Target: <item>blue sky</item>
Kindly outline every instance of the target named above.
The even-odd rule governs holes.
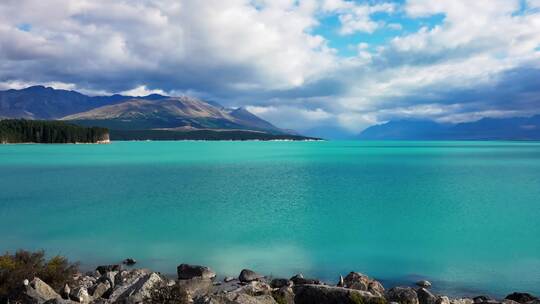
[[[244,107],[279,126],[314,135],[323,130],[339,136],[353,136],[368,126],[394,119],[429,119],[447,123],[470,121],[486,117],[528,116],[540,113],[540,0],[412,0],[390,1],[312,0],[124,0],[119,1],[97,0],[9,0],[0,2],[0,89],[17,88],[39,84],[97,95],[117,93],[140,95],[155,93],[192,96],[217,101],[227,106]]]

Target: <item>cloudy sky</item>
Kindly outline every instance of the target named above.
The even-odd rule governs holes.
[[[540,112],[540,0],[412,0],[388,1],[300,0],[1,0],[0,5],[0,89],[19,88],[34,84],[40,84],[92,94],[119,93],[141,95],[157,92],[175,95],[185,94],[219,102],[227,106],[243,106],[281,127],[310,132],[325,130],[346,134],[355,134],[370,125],[398,118],[424,118],[451,123],[475,120],[484,117],[524,116]]]

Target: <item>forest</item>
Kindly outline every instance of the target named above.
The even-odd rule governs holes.
[[[8,119],[4,120],[0,120],[0,143],[90,143],[109,142],[109,133],[108,129],[99,127],[84,127],[59,121],[30,120],[20,119]]]

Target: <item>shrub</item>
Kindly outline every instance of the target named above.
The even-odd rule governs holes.
[[[19,250],[13,254],[7,253],[0,256],[0,302],[3,302],[21,288],[24,279],[32,280],[34,277],[38,277],[51,286],[54,290],[60,290],[64,284],[72,282],[74,274],[78,271],[78,264],[69,262],[65,257],[59,256],[55,256],[47,260],[44,251],[31,252],[23,250]]]
[[[190,303],[188,295],[184,288],[183,288],[177,284],[170,286],[164,285],[159,286],[151,291],[150,298],[146,303],[153,304],[185,304]]]

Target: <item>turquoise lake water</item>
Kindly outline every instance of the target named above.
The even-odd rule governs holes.
[[[180,262],[208,265],[222,275],[237,275],[244,266],[266,274],[290,276],[297,271],[335,283],[339,275],[355,270],[382,280],[386,285],[409,284],[422,277],[434,282],[435,290],[456,295],[502,295],[518,290],[540,294],[540,143],[494,142],[185,142],[115,142],[109,145],[0,145],[0,250],[44,249],[50,254],[63,254],[89,268],[104,263],[115,263],[127,257],[136,258],[141,266],[172,274]]]

